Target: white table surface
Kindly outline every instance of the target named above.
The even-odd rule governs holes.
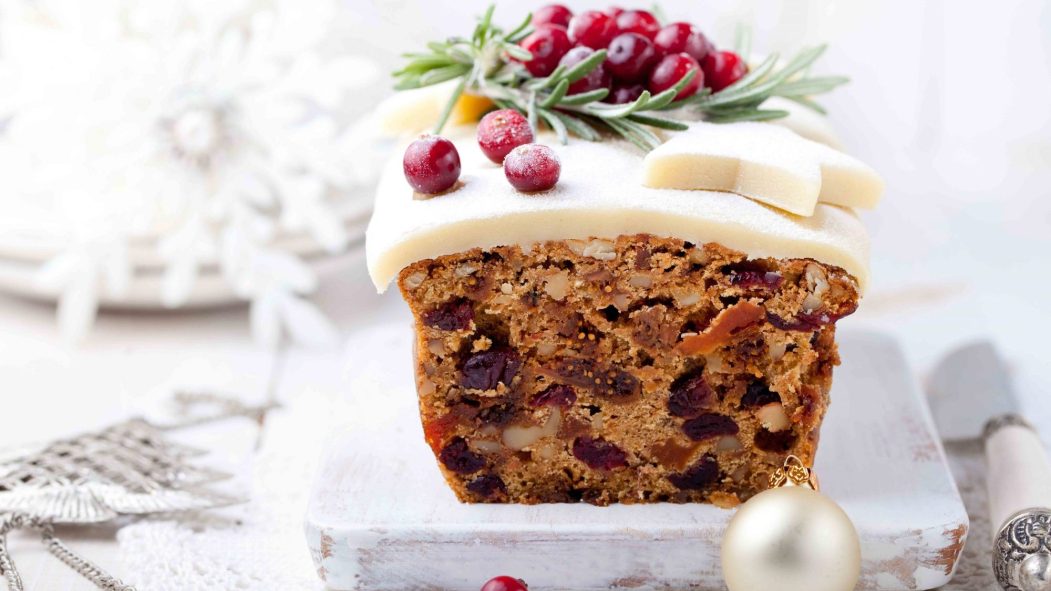
[[[1002,11],[977,3],[925,3],[923,12],[912,2],[859,3],[853,11],[771,11],[771,2],[743,2],[742,6],[759,14],[758,40],[765,28],[796,37],[832,39],[826,71],[850,73],[855,82],[826,101],[850,151],[872,164],[888,178],[888,195],[878,211],[864,216],[873,234],[873,285],[859,313],[842,324],[878,328],[897,336],[920,377],[951,347],[973,338],[992,337],[1013,365],[1019,393],[1032,417],[1051,436],[1051,405],[1046,405],[1051,293],[1051,130],[1050,81],[1046,74],[1051,52],[1046,42],[1047,11],[1035,0]],[[341,371],[338,351],[296,351],[279,357],[250,341],[246,308],[231,308],[199,313],[103,314],[87,343],[67,348],[57,339],[51,307],[0,296],[0,446],[69,435],[121,419],[136,408],[136,400],[178,387],[207,386],[261,400],[276,398],[302,375]],[[432,38],[484,2],[464,2],[438,16],[424,1],[407,0],[395,3],[367,2],[360,39],[396,53],[392,39]],[[345,334],[379,320],[409,319],[396,293],[376,297],[359,264],[323,287],[316,300]],[[30,590],[80,591],[92,588],[23,537],[14,536],[11,545]],[[112,529],[97,528],[69,535],[72,547],[121,576]],[[251,429],[230,445],[230,458],[251,449]],[[391,18],[391,11],[422,16],[412,22]],[[761,22],[775,13],[788,28]],[[896,31],[892,47],[885,32]],[[684,13],[673,1],[669,12]]]

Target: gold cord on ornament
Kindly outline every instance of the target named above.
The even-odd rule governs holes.
[[[819,486],[817,478],[812,469],[808,468],[799,457],[790,454],[785,460],[783,467],[776,470],[770,477],[770,488],[777,488],[787,486],[803,486],[815,490],[819,490]]]

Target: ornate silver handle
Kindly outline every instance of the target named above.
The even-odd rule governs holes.
[[[993,567],[998,581],[1003,588],[1009,591],[1051,591],[1051,508],[1033,508],[1019,512],[1007,521],[1000,529],[994,542]]]

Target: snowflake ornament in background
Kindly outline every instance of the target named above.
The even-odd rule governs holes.
[[[202,270],[216,266],[237,295],[252,302],[252,325],[257,338],[272,346],[285,334],[299,341],[327,341],[332,333],[330,325],[306,298],[318,280],[303,260],[274,244],[280,236],[306,235],[329,253],[341,252],[349,241],[338,209],[359,188],[372,184],[374,171],[347,165],[359,143],[347,140],[347,122],[340,119],[353,92],[377,81],[378,69],[370,60],[324,51],[332,30],[345,9],[339,0],[153,0],[146,2],[130,0],[0,0],[0,122],[0,174],[6,183],[0,202],[7,209],[26,199],[51,208],[67,246],[39,271],[39,285],[60,289],[59,322],[64,335],[77,339],[91,328],[101,290],[120,296],[135,272],[128,251],[145,243],[164,269],[162,303],[171,308],[186,303]]]

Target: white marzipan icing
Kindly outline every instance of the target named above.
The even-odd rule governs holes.
[[[381,293],[403,268],[417,261],[469,250],[514,244],[526,247],[547,240],[603,238],[639,233],[678,238],[699,244],[714,242],[746,253],[749,257],[810,258],[841,267],[855,277],[863,290],[868,278],[868,238],[863,225],[851,209],[819,202],[810,217],[795,216],[732,193],[647,188],[641,184],[643,153],[624,141],[588,142],[574,138],[564,147],[550,134],[542,134],[539,141],[553,147],[562,161],[560,183],[551,191],[534,194],[519,193],[506,181],[501,167],[487,160],[476,144],[473,125],[446,131],[460,152],[463,170],[460,189],[428,199],[418,200],[403,177],[400,149],[385,168],[378,188],[375,210],[366,235],[367,262],[371,278]]]

